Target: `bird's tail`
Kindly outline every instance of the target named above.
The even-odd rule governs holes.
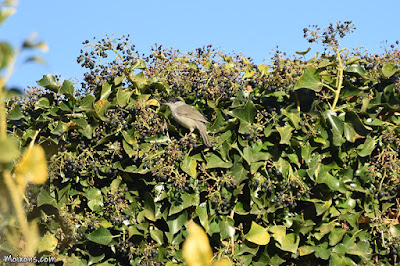
[[[207,133],[207,129],[205,123],[203,123],[199,121],[197,121],[197,127],[204,142],[206,146],[211,147],[212,145],[208,137]]]

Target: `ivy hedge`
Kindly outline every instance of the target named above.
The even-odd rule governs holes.
[[[148,57],[140,55],[126,37],[95,39],[82,43],[85,47],[77,60],[87,71],[81,85],[47,74],[23,97],[15,97],[7,100],[8,132],[20,140],[21,147],[27,147],[33,138],[45,149],[49,166],[49,179],[45,186],[29,185],[25,207],[29,219],[38,221],[41,234],[47,245],[42,245],[38,255],[56,255],[58,263],[163,265],[183,262],[182,244],[187,237],[187,224],[192,220],[203,228],[208,237],[216,258],[227,257],[236,265],[315,265],[320,264],[344,265],[396,263],[400,232],[399,217],[400,131],[400,110],[399,51],[394,44],[379,55],[357,49],[351,50],[340,48],[340,40],[355,28],[348,21],[332,24],[322,30],[316,27],[304,28],[305,38],[311,43],[320,42],[324,51],[310,57],[310,49],[290,56],[276,49],[270,64],[255,64],[253,60],[241,54],[230,55],[206,46],[186,53],[156,45]],[[192,135],[173,120],[167,107],[161,104],[172,97],[178,97],[199,110],[211,122],[208,129],[212,147],[207,148],[199,137]],[[13,247],[0,242],[0,249],[13,253]],[[0,228],[10,226],[6,219]]]

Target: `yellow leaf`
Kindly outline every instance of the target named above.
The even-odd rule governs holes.
[[[207,266],[211,265],[213,254],[209,242],[207,235],[201,227],[192,221],[190,221],[187,228],[189,232],[187,240],[183,243],[183,253],[186,263],[190,266]]]
[[[21,189],[25,189],[26,184],[29,182],[36,184],[43,184],[47,179],[48,174],[47,171],[47,164],[44,149],[40,146],[35,144],[26,150],[18,164],[16,165],[15,170],[16,180]]]
[[[56,247],[57,247],[58,241],[56,237],[52,234],[49,232],[47,232],[42,239],[39,245],[38,250],[39,253],[46,251],[53,252]]]
[[[249,231],[245,236],[245,238],[249,241],[254,243],[258,245],[266,245],[268,244],[270,240],[270,236],[268,232],[267,233],[267,229],[258,224],[253,221],[252,222],[251,227]]]
[[[160,105],[158,101],[154,99],[151,99],[147,101],[146,104],[147,105],[159,106]]]

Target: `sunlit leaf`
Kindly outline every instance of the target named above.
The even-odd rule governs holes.
[[[21,159],[16,166],[15,169],[16,180],[18,184],[20,184],[22,188],[25,188],[26,183],[30,182],[36,184],[42,184],[46,181],[48,176],[47,167],[47,163],[45,153],[43,149],[40,145],[35,145],[27,148]]]
[[[53,234],[48,231],[47,231],[43,238],[41,239],[38,249],[39,254],[40,253],[45,251],[52,252],[53,252],[56,247],[57,247],[58,241],[57,239]]]
[[[294,87],[295,90],[303,88],[309,89],[317,92],[321,91],[322,87],[322,83],[316,68],[315,67],[310,65],[309,67],[308,65],[300,79],[297,81]]]
[[[109,230],[103,227],[101,227],[94,231],[89,234],[85,234],[86,238],[90,241],[103,245],[107,245],[112,241],[113,237]]]
[[[249,232],[245,235],[245,238],[249,241],[254,243],[258,245],[266,245],[268,244],[270,240],[270,236],[266,228],[263,227],[252,221],[251,227]]]
[[[47,74],[49,75],[44,75],[42,79],[38,81],[37,82],[38,85],[46,88],[51,90],[55,92],[58,92],[59,86],[57,82],[55,77],[53,75]]]
[[[279,248],[285,251],[288,251],[292,253],[297,253],[298,246],[300,241],[300,238],[293,233],[286,234],[286,227],[282,225],[275,225],[270,228],[270,232],[274,233],[273,234],[273,238],[279,243]]]
[[[386,64],[382,67],[382,74],[387,78],[391,77],[394,74],[398,71],[398,68],[395,66],[394,66],[392,62],[390,62]]]
[[[189,233],[187,238],[183,245],[183,253],[186,263],[190,266],[207,266],[211,265],[213,254],[209,242],[208,238],[206,234],[201,227],[192,221],[190,221],[187,227]]]

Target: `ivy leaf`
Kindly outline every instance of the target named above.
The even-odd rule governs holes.
[[[280,142],[278,143],[283,144],[290,144],[290,140],[292,136],[292,132],[294,129],[294,128],[287,124],[284,125],[286,126],[280,127],[277,126],[276,129],[279,133],[281,137]]]
[[[350,73],[355,73],[359,75],[360,77],[364,78],[365,74],[365,70],[358,64],[353,64],[351,65],[345,69],[345,72]]]
[[[357,148],[357,154],[362,157],[365,157],[371,155],[373,151],[374,150],[376,145],[376,141],[374,137],[368,136],[363,144],[359,145]]]
[[[219,222],[221,239],[226,239],[231,237],[234,236],[235,232],[234,221],[232,218],[228,217],[227,220],[222,220]]]
[[[263,227],[252,221],[251,227],[249,231],[245,236],[245,238],[249,241],[258,245],[266,245],[268,244],[270,240],[270,236],[266,228]]]
[[[253,101],[247,101],[246,105],[242,108],[237,108],[231,111],[231,114],[235,117],[248,123],[252,123],[254,119],[256,114],[256,110],[255,105],[251,102]]]
[[[343,141],[344,124],[343,121],[338,118],[334,113],[329,110],[328,110],[324,112],[324,115],[328,122],[329,122],[331,130],[333,137],[333,144],[336,146],[341,146]]]
[[[279,244],[279,248],[285,251],[288,251],[292,253],[297,253],[298,246],[300,242],[300,238],[293,233],[286,234],[286,227],[282,225],[276,225],[271,227],[269,231],[273,233],[273,237]]]
[[[50,107],[50,102],[48,98],[46,97],[41,97],[35,104],[35,109],[46,109]]]
[[[42,187],[37,197],[37,206],[39,207],[46,204],[50,205],[56,208],[58,208],[57,202],[55,198],[54,197],[50,195],[50,192]]]
[[[38,252],[40,253],[45,251],[52,252],[53,252],[56,247],[57,247],[58,241],[56,237],[51,233],[48,230],[41,240],[39,245],[38,248]]]
[[[343,237],[346,233],[346,230],[345,230],[341,228],[336,227],[330,232],[329,237],[329,244],[330,246],[334,246],[340,242],[343,238]]]
[[[124,107],[128,102],[132,94],[132,91],[127,89],[119,88],[117,92],[117,102],[119,106]]]
[[[157,244],[162,245],[164,244],[163,235],[163,231],[156,229],[150,229],[150,234],[151,238],[157,242]]]
[[[112,90],[111,91],[112,85],[107,82],[105,82],[102,84],[102,88],[100,98],[99,100],[103,100],[107,99],[110,94],[111,94]]]
[[[258,71],[261,73],[261,77],[267,74],[270,67],[269,65],[261,64],[260,63],[257,67]]]
[[[232,162],[226,162],[224,161],[219,157],[215,154],[212,154],[208,157],[206,157],[207,165],[206,164],[206,169],[219,168],[231,168],[232,166]]]
[[[181,230],[181,229],[188,221],[188,216],[186,211],[182,211],[182,212],[168,216],[167,221],[169,232],[173,235],[174,235]]]
[[[99,227],[98,229],[94,231],[89,234],[85,234],[86,238],[91,241],[102,245],[106,245],[110,244],[113,238],[113,236],[108,229],[107,229],[103,227]]]
[[[387,63],[385,66],[382,67],[382,74],[387,78],[391,77],[394,74],[398,71],[398,68],[394,66],[392,62]]]
[[[85,195],[89,201],[88,202],[88,207],[93,211],[98,211],[102,210],[103,206],[103,199],[102,194],[100,190],[96,188],[94,188],[87,190],[85,193]]]
[[[328,166],[325,166],[325,165],[321,167],[316,179],[317,183],[323,183],[327,185],[331,190],[335,191],[339,190],[340,185],[340,181],[335,177],[330,174],[329,171]]]
[[[54,92],[58,92],[59,88],[59,86],[57,82],[55,77],[53,75],[47,74],[49,75],[44,75],[42,79],[38,81],[37,82],[38,85],[50,90]]]
[[[319,75],[316,68],[314,66],[310,65],[308,66],[307,66],[303,74],[300,78],[296,83],[294,87],[295,90],[303,88],[309,89],[317,92],[321,91],[322,87],[322,83]]]
[[[197,176],[197,172],[196,169],[197,163],[195,159],[192,158],[194,157],[186,157],[184,161],[181,164],[181,169],[190,176],[194,178]]]
[[[19,120],[23,118],[24,116],[22,112],[19,104],[18,104],[16,105],[15,105],[13,109],[10,112],[8,116],[10,120]]]
[[[60,89],[59,93],[64,94],[70,97],[71,98],[73,98],[74,90],[73,84],[69,80],[65,80],[63,83],[62,87]]]
[[[311,49],[312,48],[308,48],[307,50],[300,52],[301,51],[297,51],[294,53],[301,55],[306,55]]]

